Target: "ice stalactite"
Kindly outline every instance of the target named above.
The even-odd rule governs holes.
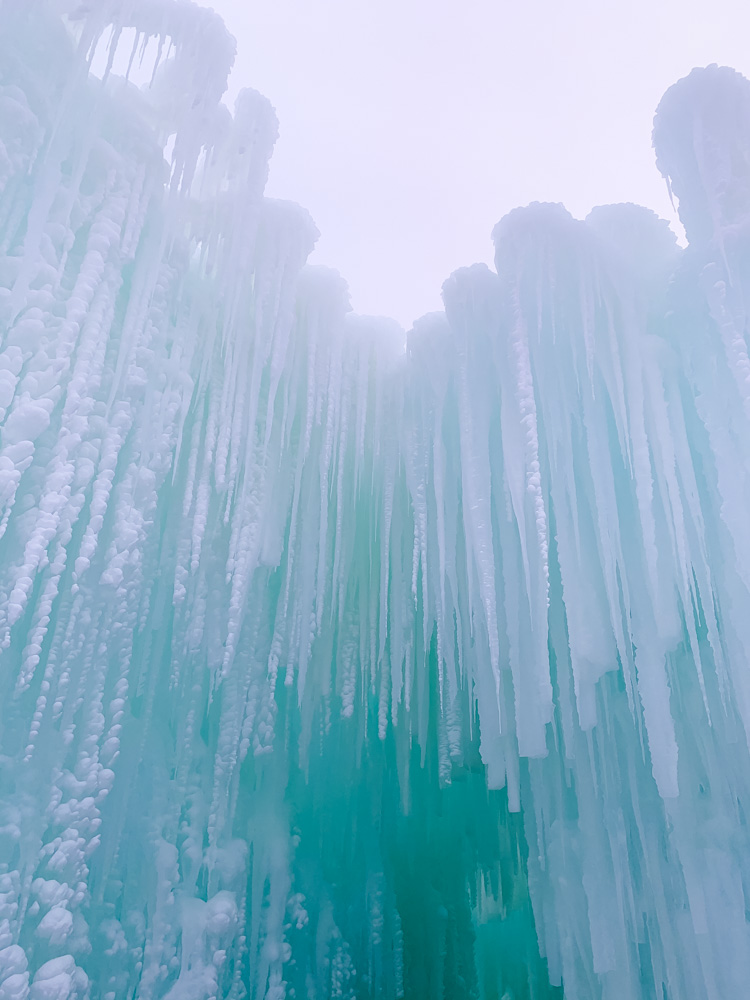
[[[655,120],[656,159],[678,201],[691,246],[680,251],[666,224],[636,205],[608,206],[577,222],[559,205],[515,210],[495,227],[496,271],[479,264],[457,272],[444,285],[445,312],[422,318],[407,335],[392,321],[352,316],[340,275],[305,263],[318,235],[306,211],[262,194],[278,125],[268,101],[245,90],[232,113],[221,104],[235,45],[215,14],[178,0],[97,3],[1,0],[0,30],[0,999],[398,997],[720,1000],[741,995],[750,976],[748,798],[750,536],[743,510],[750,474],[747,322],[750,84],[728,69],[699,70],[667,92]],[[151,53],[149,78],[141,88],[116,73],[125,46],[126,75]]]

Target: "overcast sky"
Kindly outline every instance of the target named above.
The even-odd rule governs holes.
[[[513,207],[536,200],[562,201],[579,218],[597,204],[628,200],[647,205],[672,221],[673,215],[664,183],[654,167],[650,136],[654,110],[665,88],[696,65],[727,63],[750,76],[750,2],[746,0],[313,0],[203,0],[221,14],[238,41],[239,53],[230,98],[244,85],[264,92],[276,108],[281,132],[272,163],[268,195],[295,200],[308,207],[322,234],[312,260],[338,268],[349,282],[353,306],[358,312],[391,315],[408,327],[420,314],[440,307],[440,285],[453,269],[479,260],[492,261],[490,233],[495,222]]]

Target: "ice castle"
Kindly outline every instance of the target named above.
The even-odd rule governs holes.
[[[395,323],[351,315],[340,275],[305,263],[318,234],[303,208],[263,198],[277,120],[263,96],[243,91],[232,114],[222,103],[235,45],[217,15],[183,0],[0,0],[0,1000],[745,1000],[750,974],[750,82],[726,67],[696,70],[665,93],[654,122],[655,159],[676,200],[690,245],[679,248],[666,222],[634,204],[601,207],[579,222],[557,204],[516,209],[495,227],[496,270],[477,264],[447,278],[443,312],[423,317],[407,334]],[[140,87],[112,69],[124,49],[129,68],[154,51],[152,78]],[[104,50],[105,68],[94,76],[90,60]]]

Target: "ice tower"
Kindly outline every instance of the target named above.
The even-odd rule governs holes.
[[[0,1000],[330,1000],[546,1000],[740,1000],[750,981],[750,356],[750,83],[729,69],[697,70],[666,92],[655,121],[656,160],[678,202],[690,245],[680,250],[664,221],[634,205],[603,206],[577,222],[558,204],[517,209],[495,227],[496,270],[475,264],[444,283],[445,312],[423,317],[407,335],[393,322],[352,316],[340,275],[304,264],[318,233],[304,209],[262,196],[277,125],[268,101],[246,90],[232,114],[221,103],[235,47],[218,17],[183,0],[0,0]]]

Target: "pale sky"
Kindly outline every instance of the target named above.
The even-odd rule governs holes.
[[[561,201],[579,218],[599,203],[635,200],[674,220],[665,185],[655,168],[650,138],[654,110],[664,90],[696,65],[727,64],[750,76],[750,2],[744,0],[405,0],[203,0],[221,14],[238,41],[238,58],[231,85],[230,101],[240,87],[251,86],[265,94],[275,107],[281,124],[267,194],[297,201],[309,209],[321,233],[312,261],[338,268],[348,281],[355,311],[393,316],[407,327],[421,314],[439,308],[441,283],[457,267],[492,259],[491,228],[507,211],[531,201]]]

